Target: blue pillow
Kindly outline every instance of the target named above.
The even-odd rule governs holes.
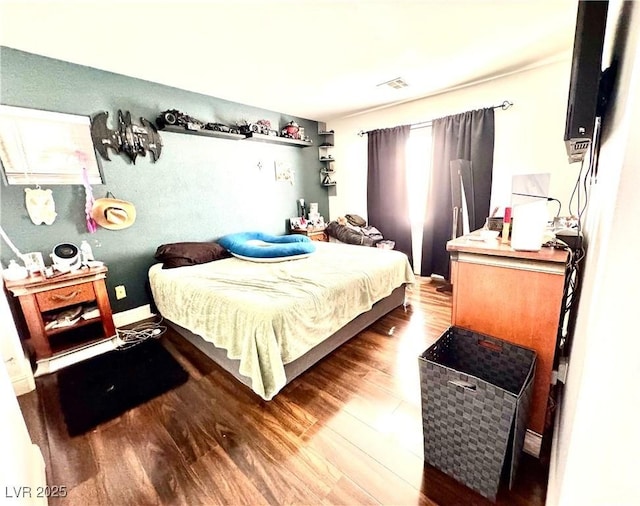
[[[276,236],[260,232],[244,232],[225,235],[217,240],[218,243],[228,250],[235,256],[252,260],[262,259],[264,261],[269,261],[269,259],[278,259],[282,260],[291,258],[298,258],[306,256],[315,251],[316,247],[308,237],[298,234],[280,236]]]

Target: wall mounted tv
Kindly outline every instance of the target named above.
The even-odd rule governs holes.
[[[576,26],[574,41],[564,139],[570,162],[578,162],[583,160],[592,143],[597,112],[597,108],[602,70],[602,60],[608,5],[609,1],[580,0],[578,4]]]

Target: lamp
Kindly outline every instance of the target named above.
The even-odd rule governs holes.
[[[19,265],[13,260],[11,260],[7,269],[3,271],[3,276],[7,279],[14,280],[23,279],[27,277],[29,272],[26,268]],[[9,238],[1,226],[0,227],[0,235],[5,242],[11,249],[18,258],[24,262],[24,256],[15,246]]]
[[[304,198],[300,198],[297,200],[298,212],[298,216],[302,218],[306,218],[306,209],[305,202]]]
[[[8,246],[9,246],[14,253],[19,259],[24,260],[24,256],[16,247],[7,235],[6,233],[0,225],[0,235]]]

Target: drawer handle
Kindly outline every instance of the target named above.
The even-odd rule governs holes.
[[[60,295],[56,294],[52,295],[52,299],[53,299],[57,301],[68,301],[76,297],[80,294],[80,290],[76,290],[67,295]]]
[[[465,381],[459,380],[449,380],[448,383],[456,387],[458,387],[468,391],[475,391],[477,386],[473,384]]]
[[[497,343],[487,340],[483,339],[479,339],[478,344],[489,350],[500,353],[503,351],[503,347],[501,343]]]

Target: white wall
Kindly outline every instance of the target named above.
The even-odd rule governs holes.
[[[547,502],[551,505],[625,505],[640,504],[640,481],[637,475],[640,440],[638,417],[640,410],[640,341],[637,328],[640,297],[640,268],[637,263],[640,240],[637,235],[640,201],[637,196],[640,185],[640,146],[636,128],[640,120],[640,3],[626,3],[627,12],[619,18],[617,8],[611,2],[609,11],[608,38],[617,38],[615,52],[621,63],[612,112],[605,121],[597,184],[593,186],[586,222],[589,242],[568,377],[559,414],[552,456]],[[619,19],[623,22],[616,30],[616,24]]]
[[[4,364],[0,364],[0,406],[2,406],[2,418],[0,434],[0,504],[25,505],[46,505],[48,500],[37,493],[38,487],[42,488],[46,483],[44,462],[39,447],[32,443],[23,417]]]
[[[9,305],[7,298],[7,293],[4,289],[0,289],[0,358],[4,364],[12,382],[14,389],[16,395],[22,395],[35,389],[35,384],[29,360],[25,356]],[[0,265],[0,283],[2,283],[2,265]]]
[[[579,170],[579,163],[569,164],[563,142],[570,70],[570,60],[568,55],[564,60],[444,94],[368,113],[329,122],[327,127],[336,131],[334,151],[337,187],[335,196],[330,197],[330,219],[351,212],[366,215],[367,136],[359,137],[356,132],[418,122],[499,104],[507,99],[515,105],[506,111],[496,110],[496,123],[492,205],[507,205],[510,201],[511,175],[518,174],[547,172],[552,173],[550,195],[563,201],[563,215],[568,215],[568,201]],[[549,211],[552,216],[556,214],[557,208],[550,202]]]

